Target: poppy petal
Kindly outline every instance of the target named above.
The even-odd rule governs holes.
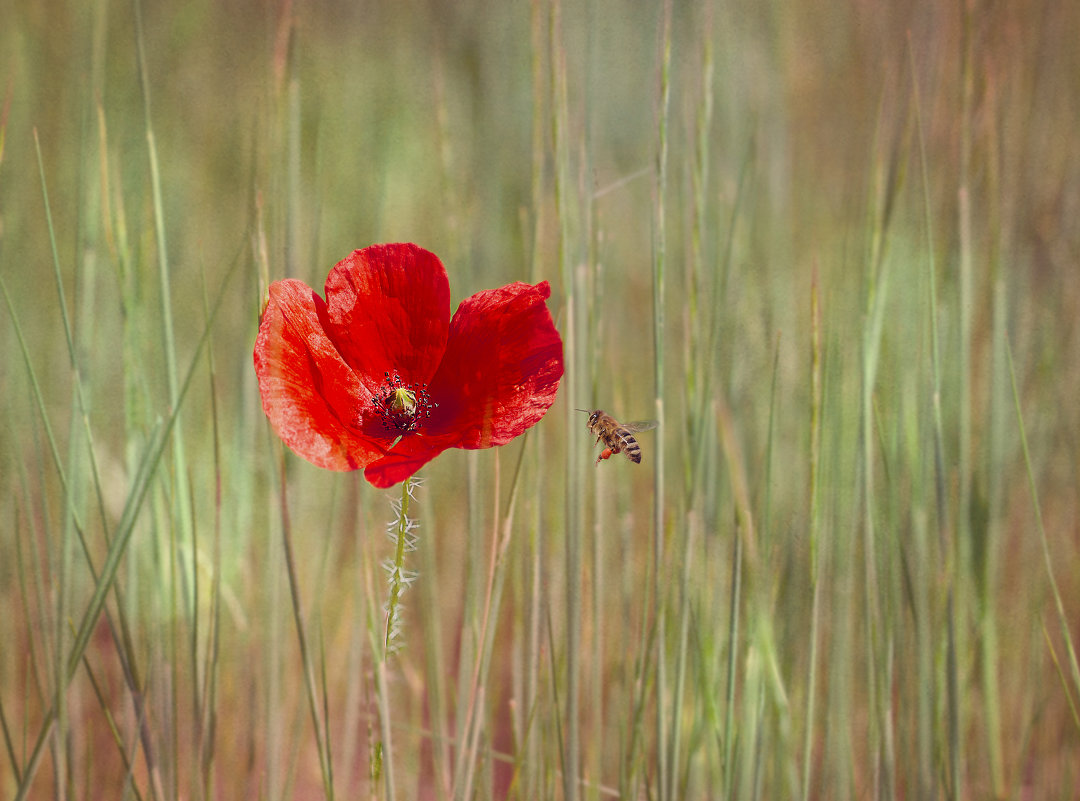
[[[341,471],[363,467],[383,455],[390,440],[383,442],[362,434],[357,427],[363,390],[355,373],[343,359],[333,341],[326,335],[326,304],[311,288],[299,280],[289,279],[272,283],[254,349],[254,363],[264,410],[275,431],[290,449],[316,466]]]
[[[437,437],[418,435],[406,436],[386,455],[365,467],[365,478],[376,488],[388,488],[412,476],[425,464],[456,443],[457,435],[453,432]]]
[[[534,286],[519,282],[497,289],[482,291],[462,302],[451,320],[446,352],[429,389],[432,398],[439,404],[425,430],[434,437],[455,432],[455,446],[470,449],[504,445],[540,420],[554,401],[563,371],[563,344],[544,301],[551,295],[547,281]]]
[[[332,269],[326,281],[327,334],[336,345],[344,361],[356,372],[369,396],[384,384],[386,373],[397,374],[406,383],[427,383],[436,370],[445,348],[450,314],[450,293],[446,270],[436,255],[413,244],[372,245],[354,252]]]

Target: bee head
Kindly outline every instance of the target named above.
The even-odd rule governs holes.
[[[580,411],[590,415],[588,425],[593,425],[598,420],[601,413],[601,409],[593,410],[575,409],[576,411]]]

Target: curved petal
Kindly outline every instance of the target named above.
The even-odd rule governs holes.
[[[358,375],[370,396],[384,384],[386,373],[397,374],[406,382],[428,383],[436,370],[445,348],[450,314],[450,292],[445,268],[435,255],[413,244],[388,244],[372,246],[355,251],[331,270],[325,283],[327,334],[336,345],[344,360]]]
[[[534,286],[519,282],[501,288],[480,292],[462,302],[450,323],[450,332],[443,360],[429,387],[430,396],[439,404],[424,432],[436,438],[454,432],[457,447],[473,449],[505,444],[539,421],[554,402],[563,370],[563,346],[545,302],[551,291],[546,281]]]
[[[415,434],[404,437],[392,450],[383,457],[368,465],[365,470],[365,477],[374,487],[387,488],[412,476],[425,464],[456,443],[457,437],[453,432],[437,437]]]
[[[350,470],[365,466],[383,455],[390,440],[382,441],[362,434],[357,426],[363,395],[361,384],[325,331],[326,308],[322,298],[301,281],[289,279],[272,283],[254,349],[254,363],[264,410],[275,431],[290,449],[316,466],[336,470]]]

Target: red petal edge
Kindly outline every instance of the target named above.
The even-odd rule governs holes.
[[[321,297],[300,280],[289,279],[272,283],[254,349],[254,363],[264,410],[274,430],[287,446],[304,459],[322,468],[343,471],[363,467],[385,454],[385,444],[361,434],[353,425],[364,397],[363,390],[354,372],[344,361],[325,330],[327,308]]]
[[[472,449],[504,445],[538,422],[553,404],[563,372],[563,344],[544,301],[550,296],[550,286],[546,281],[534,286],[519,282],[501,288],[480,292],[462,302],[451,321],[446,353],[430,388],[431,396],[440,404],[428,428],[433,435],[457,432],[457,447]]]
[[[453,445],[456,438],[453,434],[435,438],[420,434],[415,434],[404,438],[384,457],[368,465],[365,471],[365,478],[376,488],[388,488],[412,476],[424,465]]]

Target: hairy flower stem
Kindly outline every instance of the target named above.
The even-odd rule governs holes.
[[[392,563],[388,561],[384,565],[389,577],[390,593],[386,608],[386,624],[384,640],[384,659],[396,650],[395,641],[400,633],[401,597],[417,573],[404,569],[405,554],[415,549],[417,521],[408,517],[409,505],[415,487],[421,482],[414,478],[407,478],[402,483],[401,499],[392,503],[396,518],[388,525],[388,534],[395,543],[395,555]]]
[[[415,549],[417,522],[408,517],[410,500],[415,500],[413,493],[422,482],[418,479],[409,477],[402,482],[401,498],[391,502],[395,518],[387,525],[387,534],[395,544],[394,560],[386,559],[381,566],[387,572],[391,591],[385,607],[385,626],[382,652],[375,661],[374,672],[381,740],[374,746],[372,776],[376,783],[380,777],[385,781],[385,799],[391,801],[395,798],[391,718],[391,707],[387,685],[387,665],[390,657],[400,646],[400,618],[402,607],[400,599],[417,574],[404,568],[405,553]],[[373,614],[369,619],[369,632],[373,652],[377,650],[377,632]]]

